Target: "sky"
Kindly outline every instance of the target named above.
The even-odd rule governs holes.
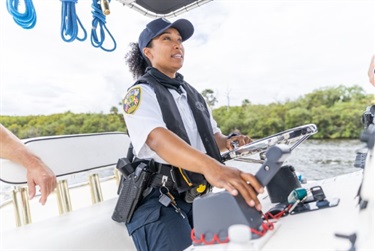
[[[230,105],[240,105],[246,98],[253,104],[266,104],[296,99],[317,89],[342,85],[348,86],[359,85],[369,94],[374,93],[375,89],[369,83],[367,73],[371,58],[375,51],[375,0],[228,0],[214,0],[198,8],[168,20],[174,21],[180,18],[190,19],[195,28],[195,34],[184,43],[185,51],[185,64],[179,71],[191,85],[201,92],[206,89],[213,89],[218,102],[215,107]],[[1,1],[0,12],[0,115],[46,115],[70,111],[76,113],[108,113],[113,106],[120,108],[119,103],[134,80],[125,63],[124,56],[129,50],[129,43],[137,41],[139,34],[152,19],[124,6],[116,0],[112,0],[110,4],[111,14],[106,17],[106,26],[116,40],[117,46],[115,52],[106,52],[91,45],[90,32],[92,19],[91,10],[91,0],[77,0],[76,12],[88,34],[88,38],[84,41],[63,42],[60,34],[61,18],[61,0],[33,0],[37,16],[36,26],[32,29],[26,30],[18,26],[6,9],[5,1]],[[114,47],[107,33],[104,47],[109,48]]]

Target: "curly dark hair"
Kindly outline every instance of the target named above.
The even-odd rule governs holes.
[[[139,48],[138,43],[130,43],[130,50],[125,56],[125,61],[128,65],[129,66],[129,70],[132,74],[134,79],[138,79],[140,77],[145,73],[145,69],[149,66],[149,63],[142,54]]]

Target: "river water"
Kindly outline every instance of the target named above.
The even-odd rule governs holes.
[[[333,177],[342,174],[353,172],[359,170],[353,166],[356,155],[355,151],[360,148],[364,147],[364,144],[358,140],[316,140],[308,139],[292,151],[291,155],[286,160],[284,164],[292,165],[295,169],[297,173],[301,175],[308,180],[315,180]],[[226,164],[238,167],[242,170],[247,170],[252,173],[256,173],[261,164],[254,165],[243,162],[235,161],[231,160]],[[10,185],[0,182],[0,205],[10,199],[10,193],[12,189]]]
[[[342,174],[358,171],[359,169],[353,166],[356,155],[356,150],[365,147],[364,143],[357,140],[316,140],[308,139],[293,150],[291,154],[284,163],[285,164],[291,165],[295,168],[296,172],[300,174],[308,180],[316,180],[333,177]],[[247,168],[253,173],[261,165],[253,166],[243,162],[239,164],[239,160],[234,162],[230,162],[229,165],[232,164],[243,170]]]
[[[356,155],[356,150],[366,147],[364,143],[357,140],[308,140],[295,149],[290,157],[290,163],[295,167],[297,171],[303,174],[307,179],[318,179],[327,178],[360,170],[354,166],[354,162]]]

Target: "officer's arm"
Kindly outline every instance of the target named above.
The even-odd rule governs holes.
[[[228,150],[231,150],[230,146],[232,145],[228,144],[228,138],[227,136],[222,134],[222,133],[219,132],[214,135],[215,137],[216,142],[219,148],[220,152],[224,152]]]
[[[192,147],[175,134],[167,129],[159,127],[152,130],[148,136],[146,143],[150,148],[154,151],[163,159],[173,166],[177,166],[183,168],[187,170],[202,173],[205,171],[200,167],[209,166],[213,166],[219,168],[220,163],[214,159],[209,157],[205,154],[199,151]]]
[[[252,174],[242,172],[238,169],[229,167],[224,165],[218,161],[199,151],[192,147],[172,132],[164,128],[159,127],[152,130],[148,136],[146,144],[162,158],[172,165],[194,172],[203,174],[209,183],[219,188],[224,188],[234,195],[237,195],[239,191],[250,206],[256,206],[259,211],[260,209],[260,204],[256,193],[262,193],[262,188],[258,181]]]

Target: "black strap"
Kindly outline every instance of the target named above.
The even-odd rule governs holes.
[[[173,181],[173,177],[171,172],[172,168],[172,166],[171,165],[163,164],[155,162],[154,164],[156,168],[157,171],[154,173],[151,179],[150,186],[155,188],[160,187],[163,185],[163,177],[167,180],[164,185],[165,186],[170,190],[173,190],[175,185],[175,182]]]
[[[189,139],[176,104],[171,93],[170,93],[167,88],[179,91],[180,86],[183,86],[187,93],[188,103],[197,124],[198,131],[202,140],[203,144],[208,155],[221,162],[222,160],[220,152],[214,137],[211,125],[209,119],[209,112],[205,101],[200,93],[193,87],[184,81],[182,74],[177,73],[175,79],[172,79],[163,74],[155,68],[148,67],[146,73],[134,84],[145,83],[149,84],[154,87],[154,90],[162,112],[163,119],[167,126],[167,128],[175,133],[186,142],[190,144]]]
[[[129,147],[127,153],[127,159],[131,162],[132,162],[134,157],[133,150],[133,146],[131,142],[130,141]]]

